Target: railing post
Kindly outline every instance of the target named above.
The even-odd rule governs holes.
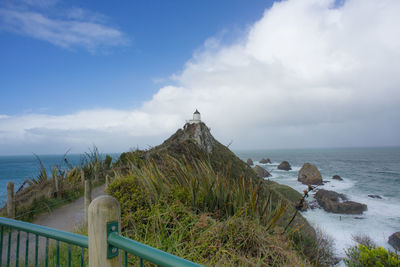
[[[114,222],[118,222],[118,231],[120,234],[120,205],[116,199],[107,195],[102,195],[93,200],[89,207],[88,243],[89,257],[89,267],[121,267],[121,258],[118,251],[118,255],[112,258],[108,258],[107,227],[107,223]]]
[[[15,201],[14,188],[14,184],[13,182],[9,182],[7,185],[7,216],[10,218],[15,218]]]
[[[85,182],[84,192],[84,196],[85,214],[85,225],[88,225],[88,212],[89,206],[92,200],[92,186],[91,181],[90,179],[86,179]]]

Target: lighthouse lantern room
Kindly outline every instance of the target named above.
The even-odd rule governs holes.
[[[193,119],[188,122],[192,123],[200,123],[201,121],[201,117],[200,113],[196,108],[196,110],[193,114]]]

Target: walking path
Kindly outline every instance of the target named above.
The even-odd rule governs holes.
[[[74,232],[78,228],[82,226],[84,222],[84,197],[82,196],[74,201],[58,208],[48,213],[41,213],[32,223],[70,232]],[[20,262],[23,262],[25,255],[26,232],[20,232],[20,245],[19,254]],[[35,237],[33,234],[29,234],[29,242],[28,246],[29,250],[29,262],[33,261],[35,253]],[[14,262],[16,258],[16,251],[17,235],[16,231],[13,231],[11,239],[11,249],[10,254],[12,262]],[[4,234],[3,241],[2,262],[2,266],[5,265],[7,257],[8,234]],[[45,251],[45,238],[39,238],[39,262],[44,259]],[[94,199],[98,196],[105,194],[105,186],[103,185],[92,189],[92,199]]]

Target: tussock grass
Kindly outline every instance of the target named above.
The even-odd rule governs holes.
[[[111,176],[114,174],[110,170],[112,161],[111,157],[107,155],[104,160],[96,147],[94,147],[89,153],[85,153],[82,157],[80,166],[72,166],[67,159],[67,153],[61,158],[60,163],[49,170],[45,167],[39,156],[35,155],[38,161],[39,167],[39,172],[37,176],[27,180],[19,190],[17,190],[15,197],[16,215],[15,219],[31,222],[39,213],[52,211],[52,210],[76,199],[83,195],[84,189],[84,185],[81,178],[83,172],[85,179],[90,179],[94,186],[104,183],[106,173]],[[6,203],[0,211],[1,216],[6,216]]]
[[[125,236],[184,258],[210,266],[304,266],[309,264],[307,260],[301,258],[293,248],[293,242],[284,234],[278,223],[288,208],[289,202],[273,198],[274,196],[262,180],[244,176],[232,177],[228,168],[218,172],[206,159],[194,160],[178,159],[164,154],[156,160],[134,157],[134,161],[124,172],[117,173],[115,180],[108,187],[107,192],[118,199],[121,204],[122,216],[122,229]],[[130,257],[130,262],[136,264],[136,258]],[[157,162],[162,162],[161,167]]]

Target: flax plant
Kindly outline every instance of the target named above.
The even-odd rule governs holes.
[[[244,210],[245,216],[259,219],[264,225],[268,225],[271,229],[276,225],[278,220],[288,207],[287,203],[273,203],[271,193],[262,181],[243,176],[237,177],[231,177],[229,169],[222,172],[215,171],[208,160],[197,160],[189,162],[187,159],[179,160],[167,155],[163,157],[163,170],[152,160],[146,160],[139,166],[132,164],[130,167],[130,173],[147,193],[147,200],[150,206],[154,204],[164,197],[172,194],[179,189],[186,193],[186,200],[193,210],[198,213],[207,212],[212,213],[220,217],[227,217],[235,215],[239,211]]]

